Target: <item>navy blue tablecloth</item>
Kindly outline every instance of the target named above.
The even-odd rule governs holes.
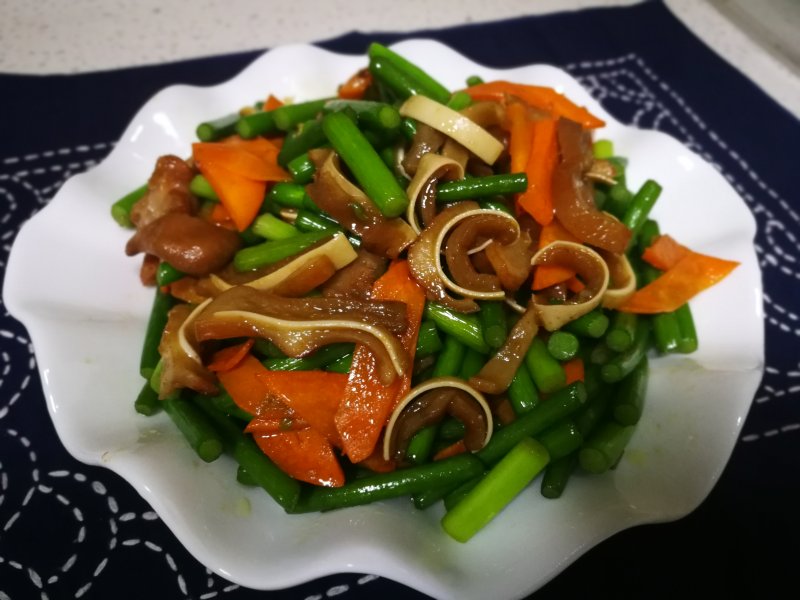
[[[643,526],[620,533],[587,553],[533,595],[536,599],[580,597],[694,597],[704,592],[727,597],[767,597],[795,582],[793,559],[800,534],[800,259],[800,200],[795,187],[800,158],[800,123],[690,33],[659,1],[629,7],[599,9],[413,33],[350,34],[318,45],[336,51],[361,54],[372,39],[387,43],[410,37],[434,37],[479,62],[499,67],[547,62],[571,72],[620,121],[669,132],[715,164],[750,206],[758,222],[757,248],[765,285],[766,373],[729,464],[709,497],[695,512],[675,523]],[[124,481],[109,471],[78,463],[61,446],[48,416],[28,334],[4,309],[0,318],[0,599],[44,598],[287,599],[424,598],[422,594],[388,580],[364,574],[335,575],[277,592],[249,591],[210,573],[185,551],[151,509]],[[178,83],[211,85],[231,78],[258,55],[252,52],[161,65],[76,75],[30,76],[0,74],[0,273],[4,273],[10,247],[20,226],[50,199],[68,177],[103,160],[137,109],[162,87]]]

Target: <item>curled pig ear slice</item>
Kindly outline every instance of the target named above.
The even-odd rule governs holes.
[[[561,160],[555,167],[552,176],[552,196],[555,215],[563,226],[580,241],[613,252],[625,252],[632,234],[629,228],[608,213],[598,210],[594,201],[593,186],[585,175],[593,161],[591,149],[591,135],[581,125],[568,119],[560,118],[557,123],[557,134]]]
[[[412,360],[397,336],[406,330],[406,305],[400,302],[384,301],[365,302],[338,298],[285,298],[243,286],[236,286],[219,295],[203,309],[193,322],[197,341],[243,337],[261,337],[275,343],[286,355],[294,357],[304,356],[325,345],[340,342],[360,343],[369,347],[375,355],[381,383],[388,386],[396,377],[410,370]]]
[[[384,435],[383,456],[385,460],[397,459],[402,460],[409,441],[416,432],[426,426],[441,421],[446,415],[450,415],[462,421],[465,426],[465,445],[469,451],[475,452],[485,446],[491,438],[493,427],[493,420],[491,410],[483,395],[462,380],[454,377],[438,377],[430,379],[410,390],[401,400],[395,408],[388,422]]]
[[[213,375],[204,367],[196,347],[197,342],[193,330],[193,323],[210,301],[210,299],[196,307],[186,304],[178,304],[171,309],[158,348],[162,362],[162,371],[159,386],[159,398],[164,399],[177,389],[186,388],[203,393],[216,393],[217,389]]]
[[[187,356],[202,365],[202,361],[194,346],[196,341],[193,329],[193,323],[196,318],[206,307],[211,302],[211,298],[204,301],[192,310],[183,322],[178,330],[178,343],[180,347]]]
[[[439,254],[441,246],[436,244],[439,232],[454,218],[461,214],[472,210],[479,209],[479,205],[472,201],[463,201],[452,204],[436,215],[432,223],[424,229],[410,247],[408,253],[408,265],[413,277],[425,291],[428,300],[438,302],[456,311],[468,313],[477,311],[479,307],[475,301],[469,298],[456,298],[451,295],[440,276],[441,264]]]
[[[384,385],[389,385],[409,368],[410,361],[406,352],[394,336],[377,326],[344,319],[324,319],[308,321],[297,321],[239,310],[221,310],[213,315],[217,324],[227,324],[243,323],[247,325],[241,331],[269,340],[289,356],[303,356],[323,346],[340,342],[350,342],[363,344],[371,349],[378,362],[379,378]]]
[[[557,330],[567,323],[589,312],[600,305],[609,283],[609,269],[604,259],[594,250],[584,245],[572,242],[558,241],[549,244],[538,251],[531,261],[532,266],[549,265],[564,266],[574,271],[585,285],[583,290],[559,304],[551,304],[540,294],[534,295],[533,303],[540,323],[549,331]]]
[[[599,252],[606,262],[609,272],[610,280],[602,301],[603,308],[615,309],[626,301],[636,290],[636,276],[626,254],[617,254],[601,251]]]
[[[347,238],[343,233],[336,233],[331,239],[300,254],[283,266],[261,277],[245,283],[249,287],[264,291],[272,290],[289,280],[298,271],[312,262],[322,257],[327,257],[337,270],[349,264],[356,259],[357,254]],[[212,282],[220,291],[224,291],[234,286],[213,273],[210,277]]]
[[[469,261],[468,252],[469,248],[461,247],[475,241],[480,237],[491,239],[496,243],[506,245],[514,242],[520,235],[519,224],[514,217],[502,211],[485,209],[474,209],[456,215],[442,226],[438,233],[435,243],[437,250],[435,255],[436,269],[441,280],[448,289],[467,298],[486,300],[502,300],[506,297],[497,276],[477,273]],[[449,267],[455,281],[448,276],[440,263],[443,245]],[[453,234],[445,244],[445,239],[452,230]]]
[[[409,202],[406,215],[406,219],[413,230],[417,234],[432,221],[436,213],[436,183],[441,179],[452,180],[464,178],[464,167],[453,159],[432,153],[423,155],[419,162],[416,172],[408,186],[407,191]],[[418,218],[418,212],[422,218],[422,224],[420,225]]]
[[[512,328],[503,344],[492,358],[483,365],[479,372],[469,379],[470,384],[481,392],[496,395],[505,392],[508,388],[521,365],[539,328],[538,319],[534,305],[527,309]]]
[[[342,342],[350,342],[363,344],[371,349],[378,362],[379,378],[384,385],[390,385],[396,377],[406,372],[410,365],[410,360],[406,352],[395,337],[380,327],[353,320],[336,319],[322,320],[290,320],[268,315],[238,310],[226,310],[217,312],[203,323],[203,329],[211,325],[224,327],[228,324],[235,333],[229,337],[253,335],[269,340],[288,356],[298,357],[306,355],[322,346]]]
[[[504,150],[503,144],[495,138],[485,129],[467,117],[442,104],[421,95],[413,95],[404,102],[399,109],[401,116],[412,118],[422,122],[454,139],[487,164],[492,165]]]
[[[333,218],[344,228],[361,237],[363,247],[371,252],[389,258],[396,258],[416,238],[416,232],[402,218],[389,218],[382,214],[377,205],[358,187],[347,179],[341,170],[339,157],[336,153],[326,150],[311,150],[310,155],[318,170],[313,182],[306,186],[306,192],[318,207]]]

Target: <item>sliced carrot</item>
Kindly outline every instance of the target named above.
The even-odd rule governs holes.
[[[533,280],[531,286],[532,290],[537,291],[545,289],[552,286],[571,281],[576,275],[575,271],[568,268],[557,265],[540,265],[535,267]]]
[[[580,358],[574,358],[563,363],[562,366],[564,370],[566,378],[566,386],[576,381],[584,381],[585,377],[584,361]]]
[[[383,457],[382,446],[378,444],[372,454],[357,464],[377,473],[385,473],[394,471],[396,468],[396,462],[393,460],[385,460]]]
[[[618,310],[643,314],[651,314],[674,311],[704,290],[716,284],[728,275],[740,263],[688,251],[686,255],[656,279],[635,292]]]
[[[582,124],[584,127],[593,129],[605,126],[605,122],[592,114],[585,108],[577,105],[564,95],[549,87],[528,85],[499,80],[479,84],[470,87],[465,90],[474,100],[487,100],[504,101],[509,95],[518,97],[534,107],[550,112],[556,117],[565,117]]]
[[[199,142],[192,145],[192,154],[195,162],[199,168],[211,163],[222,166],[233,174],[255,180],[264,180],[264,161],[247,151],[238,148],[232,144],[216,142]]]
[[[264,414],[256,416],[249,422],[244,431],[256,435],[267,435],[289,431],[296,431],[308,428],[309,424],[302,419],[290,413],[287,414],[287,410],[284,406],[283,412],[279,411],[268,411]]]
[[[343,400],[336,414],[336,426],[342,440],[343,450],[352,462],[356,463],[366,459],[373,453],[382,430],[396,404],[410,387],[410,372],[397,377],[390,386],[382,386],[377,377],[376,359],[370,350],[360,344],[355,350],[349,377]],[[376,299],[401,301],[407,305],[408,326],[401,338],[401,342],[406,351],[413,356],[425,301],[425,293],[412,277],[406,260],[395,260],[373,286],[372,297]]]
[[[207,220],[215,224],[222,226],[226,226],[230,224],[231,226],[235,227],[232,220],[229,212],[221,202],[218,202],[213,204],[207,216]]]
[[[507,113],[510,137],[509,141],[510,169],[512,173],[517,173],[526,171],[533,142],[533,122],[527,118],[527,110],[524,104],[517,102],[508,104]]]
[[[215,191],[239,231],[246,229],[255,217],[261,207],[266,189],[266,182],[291,180],[290,175],[277,164],[278,147],[264,138],[246,140],[233,136],[221,142],[193,143],[193,155],[196,165]]]
[[[541,249],[550,244],[556,241],[578,242],[578,239],[565,228],[561,224],[557,219],[553,219],[550,223],[542,227],[540,234],[538,245],[538,249]]]
[[[288,297],[299,297],[307,294],[321,285],[335,274],[337,270],[331,259],[326,256],[322,255],[301,263],[293,273],[270,290],[272,294]]]
[[[234,368],[247,356],[255,341],[251,338],[240,344],[227,347],[215,353],[207,367],[210,371],[215,372],[229,371]]]
[[[580,279],[574,276],[566,281],[567,288],[572,292],[577,294],[584,290],[586,286]]]
[[[338,401],[331,403],[330,398],[335,396],[334,388],[343,389],[347,376],[332,373],[314,372],[285,372],[269,371],[252,354],[248,354],[230,370],[218,372],[219,380],[238,407],[256,416],[246,430],[251,433],[261,449],[283,470],[294,478],[318,485],[339,486],[344,483],[344,476],[328,436],[333,428],[333,414]],[[310,399],[310,390],[314,390],[319,406],[314,406]]]
[[[262,108],[265,111],[274,110],[274,109],[284,105],[284,103],[276,97],[274,95],[270,94],[267,98]]]
[[[542,226],[548,225],[554,218],[551,179],[557,160],[558,150],[556,136],[556,120],[546,119],[533,122],[532,144],[527,165],[525,169],[528,179],[528,188],[518,197],[517,204],[530,214]]]
[[[291,409],[311,427],[320,433],[330,442],[336,446],[340,445],[339,436],[334,420],[335,415],[344,395],[348,376],[344,374],[316,370],[299,372],[293,371],[273,371],[265,369],[257,375],[261,385],[265,387],[271,395],[279,399]]]
[[[277,162],[277,158],[280,151],[282,138],[270,139],[259,137],[252,139],[245,140],[237,136],[232,136],[222,142],[224,145],[248,152],[264,162],[263,171],[265,181],[285,181],[291,179],[290,174],[281,167]]]
[[[531,288],[535,291],[541,290],[551,286],[570,281],[575,278],[576,272],[571,269],[557,265],[539,265],[535,269]],[[538,248],[541,249],[556,241],[565,241],[578,242],[577,238],[562,226],[558,220],[554,218],[547,224],[542,227],[539,238]]]
[[[642,259],[658,269],[665,271],[673,266],[690,251],[687,247],[680,244],[668,235],[659,235],[648,248],[646,248],[642,255]]]
[[[345,478],[340,464],[328,440],[313,428],[309,428],[296,431],[290,431],[269,435],[254,435],[254,439],[263,452],[282,470],[293,478],[316,485],[330,487],[339,487],[344,484]]]
[[[252,354],[248,354],[231,369],[217,373],[220,382],[239,408],[268,422],[273,421],[287,423],[297,418],[297,414],[272,394],[270,389],[264,385],[260,379],[261,374],[268,371]]]
[[[276,158],[279,150],[262,137],[260,140],[251,140],[227,143],[206,142],[193,144],[193,156],[201,172],[204,165],[210,163],[218,164],[237,175],[258,181],[278,181],[290,179],[290,175],[277,165]]]
[[[366,91],[372,83],[372,77],[371,72],[367,69],[361,69],[353,75],[343,84],[339,87],[338,94],[339,98],[354,100],[362,99]]]
[[[467,450],[463,439],[461,439],[435,453],[433,457],[433,462],[454,456],[465,453]]]
[[[219,163],[210,162],[203,164],[198,164],[199,169],[216,192],[225,208],[239,231],[243,231],[248,227],[260,210],[266,190],[266,182],[246,178],[232,172]]]
[[[254,415],[258,414],[264,403],[268,400],[269,392],[259,379],[259,374],[267,370],[252,354],[248,354],[233,368],[226,371],[221,371],[216,375],[227,392],[239,407],[249,413]]]
[[[589,129],[599,128],[604,126],[605,122],[592,114],[584,107],[576,105],[564,95],[549,87],[539,86],[525,86],[525,92],[522,97],[533,106],[540,106],[548,109],[560,117],[564,117],[577,122]]]

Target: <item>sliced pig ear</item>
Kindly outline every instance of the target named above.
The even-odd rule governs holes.
[[[464,178],[464,168],[455,160],[433,153],[426,153],[420,160],[416,173],[408,185],[407,192],[409,203],[406,214],[406,219],[416,234],[420,233],[423,228],[428,225],[435,215],[435,193],[431,203],[429,187],[434,185],[441,179],[452,180]],[[418,220],[418,212],[422,214],[422,222],[421,226]]]
[[[504,145],[485,129],[467,117],[450,108],[422,95],[417,94],[410,97],[399,108],[400,114],[405,117],[410,117],[428,125],[455,140],[487,164],[492,165],[504,150]]]
[[[364,191],[349,180],[342,171],[339,157],[336,153],[325,150],[313,150],[309,153],[317,168],[314,181],[306,187],[306,191],[315,204],[343,227],[361,238],[362,247],[375,254],[391,259],[397,258],[414,240],[417,234],[410,225],[400,218],[390,218],[385,216],[374,202],[366,195]]]
[[[318,258],[327,257],[335,269],[341,269],[357,259],[357,253],[347,238],[343,233],[335,233],[331,239],[312,247],[296,256],[281,267],[267,274],[243,284],[262,291],[271,291],[288,281],[302,268]],[[229,283],[216,274],[211,274],[210,279],[214,286],[221,292],[234,287],[235,284]]]
[[[600,251],[599,253],[606,262],[609,270],[610,278],[609,284],[602,300],[602,306],[605,308],[614,309],[623,304],[636,290],[637,282],[635,273],[626,255]]]
[[[178,304],[171,309],[158,347],[161,358],[161,374],[159,382],[159,398],[164,399],[177,389],[188,388],[201,393],[216,393],[215,377],[205,368],[198,352],[198,343],[194,334],[194,321],[210,302],[210,298],[196,307],[186,304]]]
[[[489,300],[504,300],[505,293],[496,274],[490,275],[476,272],[470,261],[469,256],[474,249],[474,244],[482,238],[504,245],[515,242],[520,236],[519,224],[513,216],[503,211],[479,208],[455,216],[443,225],[437,236],[435,245],[438,250],[435,255],[437,272],[444,285],[450,290],[466,298]],[[441,254],[445,255],[450,274],[443,269],[441,262]]]
[[[497,275],[478,274],[470,262],[470,255],[491,243],[505,245],[514,243],[521,237],[520,223],[511,215],[501,210],[483,209],[474,201],[462,201],[449,206],[436,215],[431,223],[425,227],[409,250],[409,266],[414,277],[425,290],[429,300],[436,301],[460,312],[475,312],[479,309],[475,300],[504,300],[507,296]],[[483,238],[487,239],[485,243],[474,248],[469,246]],[[449,273],[442,266],[442,253],[446,257]]]
[[[567,323],[589,312],[601,304],[609,284],[609,270],[605,260],[594,250],[582,244],[562,241],[555,241],[541,249],[535,254],[531,262],[532,266],[550,265],[567,267],[575,272],[585,284],[585,288],[571,299],[561,304],[553,304],[541,300],[539,295],[534,295],[533,302],[539,321],[546,330],[551,331],[557,330]]]
[[[469,298],[456,298],[450,294],[440,276],[441,264],[440,249],[441,245],[436,242],[441,230],[453,219],[465,212],[481,209],[475,201],[468,200],[454,203],[437,214],[432,223],[423,230],[410,247],[408,253],[408,264],[413,277],[425,291],[429,300],[438,302],[454,310],[467,313],[476,312],[479,308],[476,302]]]
[[[378,376],[382,384],[388,385],[411,368],[411,358],[396,335],[406,330],[406,304],[393,301],[360,301],[341,298],[289,298],[261,291],[246,285],[231,287],[214,298],[195,319],[194,328],[198,342],[239,337],[258,337],[266,339],[278,346],[286,355],[294,357],[303,356],[329,343],[350,342],[365,344],[375,355]]]
[[[437,377],[428,380],[412,389],[404,396],[395,408],[388,422],[384,435],[383,456],[385,460],[391,460],[399,450],[403,450],[410,438],[419,429],[430,423],[425,420],[424,416],[434,392],[440,392],[450,390],[457,393],[461,398],[460,405],[463,410],[456,411],[449,408],[438,410],[435,419],[440,420],[447,414],[458,412],[457,418],[463,422],[466,428],[465,441],[470,438],[467,448],[472,451],[477,451],[490,441],[493,430],[493,419],[490,407],[482,394],[462,380],[454,377]],[[406,439],[402,440],[398,436],[401,417],[411,411],[422,416],[419,427],[406,432]],[[465,418],[463,412],[470,412],[471,418]],[[465,395],[468,399],[466,403],[462,402]]]

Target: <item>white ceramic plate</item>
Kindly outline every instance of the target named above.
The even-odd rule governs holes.
[[[101,165],[68,181],[49,205],[23,227],[12,249],[4,289],[7,308],[28,327],[35,348],[50,413],[66,449],[81,461],[110,468],[126,479],[153,507],[189,551],[211,570],[246,587],[278,589],[331,573],[356,571],[387,576],[438,598],[516,598],[536,590],[596,543],[629,526],[678,519],[697,507],[717,481],[737,439],[763,370],[762,285],[753,246],[755,223],[744,203],[712,167],[668,136],[617,124],[567,73],[544,65],[498,71],[477,65],[437,42],[419,40],[400,43],[394,48],[455,90],[471,75],[554,86],[608,121],[602,136],[613,140],[618,153],[630,158],[629,183],[633,188],[652,177],[665,187],[654,214],[664,230],[695,250],[742,262],[731,276],[692,302],[701,348],[691,356],[654,359],[646,410],[620,466],[612,473],[601,477],[575,476],[561,500],[545,500],[536,481],[504,512],[465,546],[452,540],[440,529],[441,507],[418,513],[404,500],[316,515],[287,516],[265,493],[236,485],[234,463],[226,457],[209,466],[197,460],[165,415],[148,418],[135,414],[132,403],[139,389],[138,358],[153,291],[138,283],[139,258],[126,258],[123,248],[130,233],[117,227],[108,214],[112,201],[147,180],[157,157],[168,152],[188,156],[197,122],[219,116],[269,93],[298,100],[326,96],[367,61],[364,57],[338,55],[310,46],[284,46],[262,56],[231,81],[209,88],[173,86],[157,94],[139,111],[108,158]]]

